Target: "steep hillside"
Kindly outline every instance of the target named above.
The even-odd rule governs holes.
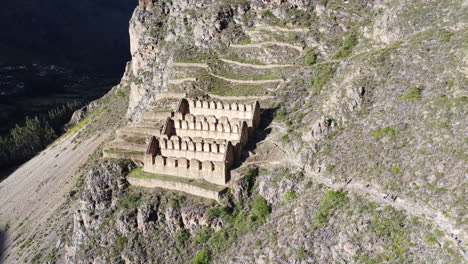
[[[70,263],[461,263],[467,262],[466,248],[467,234],[466,217],[467,127],[466,52],[467,48],[466,3],[457,0],[447,1],[281,1],[141,0],[130,22],[132,60],[128,65],[122,82],[105,99],[105,103],[86,114],[80,126],[103,127],[85,130],[89,136],[110,134],[122,124],[128,123],[130,128],[149,129],[157,124],[146,118],[144,112],[159,112],[172,109],[181,96],[230,101],[260,101],[262,108],[262,123],[233,173],[228,192],[221,203],[163,190],[131,187],[124,178],[139,165],[130,161],[102,159],[99,147],[75,176],[79,182],[73,195],[63,207],[64,215],[56,218],[50,230],[67,230],[52,250],[46,243],[45,251],[39,252],[42,236],[9,242],[14,251],[5,257],[8,262],[15,262],[17,251],[27,252],[18,259],[43,262],[64,257]],[[127,135],[116,134],[117,141],[141,149],[145,137],[129,130]],[[9,222],[5,233],[17,233],[22,227]],[[119,120],[113,127],[101,120]]]

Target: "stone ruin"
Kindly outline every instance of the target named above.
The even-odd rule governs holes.
[[[153,136],[149,143],[145,154],[143,171],[153,173],[201,180],[219,185],[225,185],[229,179],[229,169],[240,157],[243,149],[249,140],[249,136],[258,125],[260,121],[260,106],[258,102],[250,104],[226,103],[181,99],[177,111],[167,118],[160,137]]]
[[[175,112],[157,113],[145,113],[142,118],[164,120],[162,128],[158,129],[154,127],[128,127],[121,130],[116,133],[131,133],[144,135],[148,138],[145,152],[138,152],[145,146],[125,142],[111,142],[107,147],[113,149],[120,146],[121,152],[104,152],[104,157],[132,159],[143,163],[143,172],[156,175],[147,179],[127,178],[131,184],[146,187],[158,187],[176,190],[218,200],[221,192],[205,189],[194,183],[203,183],[212,186],[217,186],[216,190],[224,190],[226,184],[230,178],[230,169],[241,157],[242,152],[252,134],[260,122],[260,106],[258,102],[245,104],[241,103],[229,103],[195,100],[183,98],[179,102]],[[164,181],[155,176],[167,176],[183,179],[194,184],[180,183],[184,181]],[[125,152],[125,146],[136,151],[130,152]]]

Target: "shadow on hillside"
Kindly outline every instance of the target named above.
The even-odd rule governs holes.
[[[7,233],[6,231],[0,231],[0,263],[3,263],[4,252],[6,251],[6,247]]]
[[[275,107],[277,108],[272,108],[262,109],[261,116],[261,122],[258,128],[250,135],[248,143],[244,149],[240,160],[230,169],[234,169],[239,167],[245,162],[248,157],[248,152],[256,149],[258,144],[261,142],[271,133],[272,129],[269,127],[273,120],[277,111],[278,111],[279,107]],[[229,174],[229,178],[231,178],[230,176]]]

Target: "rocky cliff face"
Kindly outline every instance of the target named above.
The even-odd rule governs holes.
[[[159,95],[183,91],[191,95],[220,98],[234,95],[262,99],[264,124],[232,181],[223,205],[216,205],[200,199],[156,190],[142,190],[127,186],[125,176],[133,164],[107,161],[88,173],[74,217],[73,234],[69,241],[68,258],[70,263],[188,263],[226,263],[391,263],[426,262],[459,263],[466,261],[466,178],[465,146],[467,100],[466,81],[466,22],[462,19],[467,7],[460,1],[240,1],[140,0],[130,24],[132,60],[129,64],[121,86],[130,87],[128,118],[138,122],[142,111],[163,109],[169,103],[157,99]]]

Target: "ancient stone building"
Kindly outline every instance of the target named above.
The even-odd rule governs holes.
[[[176,112],[156,113],[143,113],[142,120],[161,120],[161,128],[147,126],[133,127],[127,127],[118,131],[117,138],[122,138],[126,140],[117,140],[108,144],[108,151],[104,151],[104,157],[119,158],[128,158],[143,163],[143,172],[155,175],[154,178],[149,177],[144,179],[128,179],[131,184],[149,187],[159,187],[173,189],[211,198],[217,199],[219,193],[213,192],[204,192],[200,187],[185,185],[179,182],[168,183],[160,180],[156,176],[168,176],[202,183],[206,183],[221,187],[225,185],[230,179],[230,168],[240,159],[242,151],[248,142],[251,135],[260,122],[260,106],[258,102],[248,104],[215,102],[211,101],[189,100],[184,98],[179,101]],[[146,146],[133,142],[127,142],[136,135],[146,135]]]
[[[167,117],[159,138],[152,137],[145,154],[143,170],[147,172],[201,180],[220,185],[226,184],[229,179],[229,169],[240,157],[242,151],[249,139],[249,127],[253,129],[260,123],[260,107],[258,102],[251,104],[228,103],[180,99],[178,111]]]

